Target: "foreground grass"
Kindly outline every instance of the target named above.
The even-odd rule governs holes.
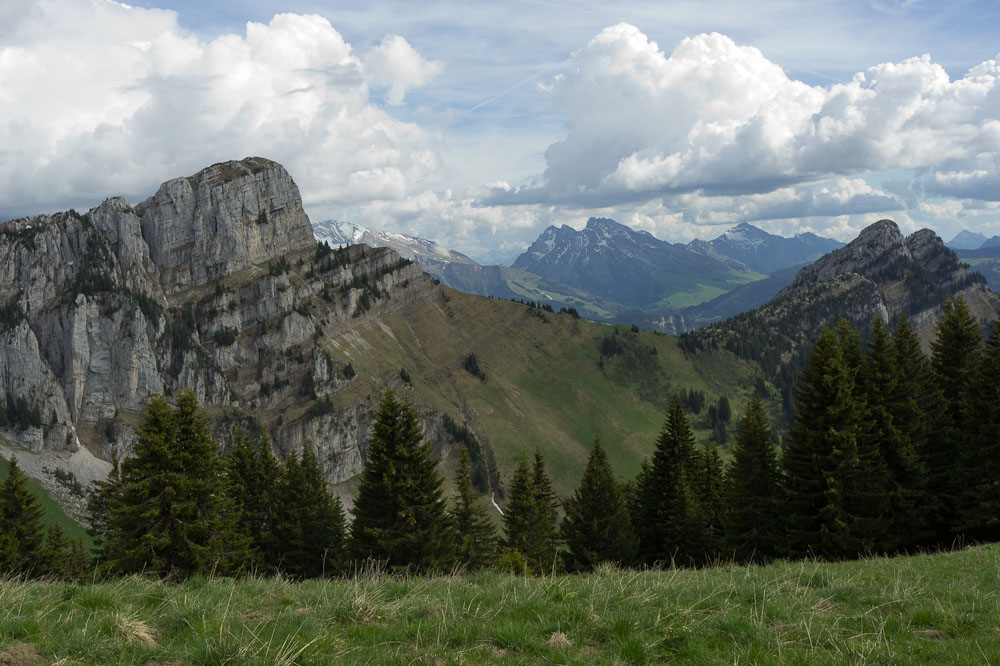
[[[726,567],[697,571],[632,572],[607,569],[591,575],[531,579],[493,574],[404,579],[381,577],[291,583],[277,579],[196,579],[177,586],[137,577],[88,586],[0,581],[0,663],[4,648],[19,643],[32,645],[45,663],[72,664],[486,664],[1000,664],[1000,547],[994,545],[948,554],[834,564],[809,562],[779,563],[766,567]]]

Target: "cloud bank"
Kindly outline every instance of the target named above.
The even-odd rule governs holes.
[[[704,34],[682,40],[669,56],[633,25],[621,24],[603,30],[575,55],[573,72],[557,77],[544,88],[569,112],[569,136],[546,149],[546,170],[535,182],[511,189],[495,189],[487,201],[496,204],[553,203],[578,206],[600,206],[647,201],[654,197],[692,192],[729,196],[770,193],[795,185],[901,169],[930,169],[922,183],[927,193],[995,199],[1000,149],[1000,67],[995,60],[985,61],[955,81],[926,55],[871,67],[846,83],[819,88],[794,80],[756,48],[738,45],[724,34]],[[892,197],[869,193],[831,201],[815,209],[775,211],[775,216],[848,214],[864,209],[887,210]]]
[[[369,200],[401,200],[439,167],[436,139],[418,125],[394,118],[370,100],[370,87],[386,87],[389,103],[402,104],[408,91],[427,82],[441,70],[440,64],[424,60],[403,37],[389,35],[363,61],[325,17],[279,13],[267,24],[248,22],[244,34],[226,34],[205,42],[180,29],[174,12],[131,8],[108,0],[5,0],[0,32],[0,175],[0,216],[8,217],[73,205],[93,205],[95,195],[147,196],[164,178],[185,175],[216,161],[260,154],[285,163],[299,184],[307,204],[349,205]]]

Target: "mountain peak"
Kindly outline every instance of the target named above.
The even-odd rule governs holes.
[[[947,242],[946,246],[952,249],[977,249],[983,246],[989,239],[982,234],[974,232],[964,229],[955,236],[952,240]]]

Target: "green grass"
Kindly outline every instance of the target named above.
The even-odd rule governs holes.
[[[651,455],[670,395],[684,388],[704,390],[711,400],[725,393],[737,410],[752,386],[753,367],[727,352],[709,352],[688,359],[679,348],[675,337],[645,333],[636,334],[637,343],[657,349],[654,363],[620,373],[617,359],[601,363],[600,343],[612,328],[510,302],[491,300],[443,289],[443,299],[426,298],[360,326],[359,331],[327,336],[324,343],[333,357],[352,364],[359,376],[338,393],[337,401],[359,401],[380,392],[386,384],[400,384],[398,368],[405,367],[412,378],[412,387],[396,386],[420,408],[449,413],[458,423],[467,423],[493,451],[503,479],[507,479],[519,456],[531,456],[537,447],[544,456],[557,493],[569,495],[579,482],[593,441],[599,437],[616,472],[623,478],[635,476],[644,457]],[[473,351],[488,379],[484,383],[463,369],[463,359]],[[707,436],[708,430],[698,430],[698,436]]]
[[[0,647],[27,642],[42,655],[43,663],[164,665],[271,664],[593,664],[791,665],[916,664],[1000,664],[1000,575],[1000,547],[993,545],[947,554],[829,564],[810,562],[778,563],[765,567],[726,566],[698,571],[625,571],[608,568],[593,574],[532,579],[491,573],[404,579],[380,576],[296,583],[275,579],[195,579],[179,585],[135,577],[87,586],[8,580],[0,582]]]
[[[93,547],[92,539],[83,526],[65,513],[63,509],[52,499],[48,493],[37,480],[28,478],[27,483],[28,488],[36,495],[44,512],[42,520],[44,525],[54,524],[59,526],[67,538],[71,540],[81,539],[88,550]],[[9,462],[0,456],[0,478],[6,479],[9,473]]]

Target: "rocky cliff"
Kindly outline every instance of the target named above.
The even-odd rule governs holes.
[[[60,452],[63,458],[83,447],[102,459],[129,453],[143,408],[150,395],[192,389],[222,430],[235,424],[268,430],[277,448],[285,453],[308,443],[316,449],[331,483],[347,479],[359,472],[373,412],[372,395],[351,393],[354,372],[346,355],[336,353],[336,337],[350,336],[352,327],[374,316],[382,316],[441,290],[417,266],[388,250],[353,246],[338,250],[316,244],[295,183],[281,165],[258,157],[210,166],[193,176],[166,181],[152,197],[133,207],[121,198],[110,198],[84,215],[73,211],[0,224],[0,407],[0,437],[33,453]],[[440,430],[440,414],[422,411],[428,431]]]

